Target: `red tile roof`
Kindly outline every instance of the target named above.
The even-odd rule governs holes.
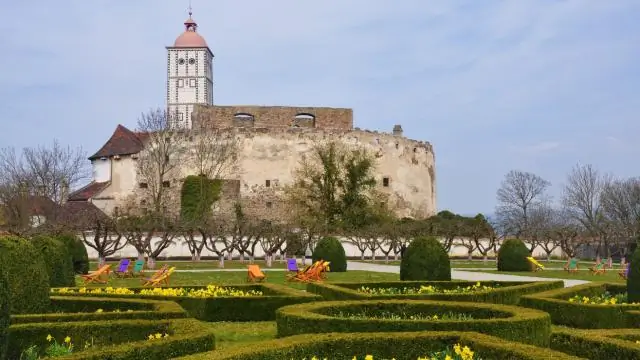
[[[143,141],[142,137],[143,133],[136,133],[119,124],[110,139],[93,155],[88,159],[90,160],[117,155],[128,155],[140,152],[143,148]]]
[[[68,196],[68,201],[86,201],[97,195],[105,189],[109,184],[109,182],[92,182],[80,189],[74,192]]]
[[[106,214],[92,203],[87,201],[68,201],[63,207],[60,215],[58,218],[58,222],[75,228],[84,230],[89,229],[98,221],[106,221],[110,218]]]

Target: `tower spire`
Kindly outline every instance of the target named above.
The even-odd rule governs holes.
[[[191,0],[189,0],[189,5],[188,10],[189,18],[193,17],[192,16],[192,11]]]
[[[192,11],[191,0],[189,0],[189,5],[188,10],[189,18],[185,21],[184,26],[185,24],[185,30],[195,32],[197,28],[197,24],[192,18]]]

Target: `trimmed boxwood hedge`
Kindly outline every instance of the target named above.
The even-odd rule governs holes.
[[[32,345],[37,345],[41,348],[47,345],[46,337],[50,334],[59,341],[67,336],[71,337],[73,343],[80,347],[87,342],[93,342],[97,345],[84,351],[72,355],[55,358],[62,360],[123,360],[130,359],[153,360],[165,360],[186,355],[213,350],[215,346],[215,338],[210,328],[194,319],[176,319],[172,320],[118,320],[53,323],[36,323],[12,325],[9,329],[9,359],[15,359],[19,358],[21,351]],[[147,341],[146,336],[157,332],[170,334],[168,338],[155,341]]]
[[[277,336],[281,337],[309,333],[352,332],[376,332],[380,331],[391,332],[432,330],[433,331],[475,331],[515,341],[541,346],[548,346],[551,329],[551,321],[549,315],[540,311],[505,305],[472,303],[427,301],[421,300],[381,300],[376,301],[338,301],[318,302],[286,306],[276,311]],[[335,315],[339,311],[350,313],[361,311],[366,310],[372,312],[381,311],[422,314],[439,314],[448,312],[470,314],[476,318],[470,320],[458,321],[439,320],[435,321],[425,320],[352,319]]]
[[[330,272],[347,272],[347,260],[343,244],[336,237],[323,237],[317,244],[312,254],[312,261],[315,262],[319,260],[322,260],[330,262]]]
[[[592,360],[600,360],[623,359],[627,360],[640,359],[640,346],[634,342],[640,339],[640,330],[636,329],[603,329],[591,330],[564,328],[557,327],[553,329],[551,340],[551,348],[560,351]]]
[[[308,335],[298,335],[280,339],[260,342],[258,346],[239,346],[183,357],[175,360],[242,360],[249,359],[256,360],[309,359],[315,356],[320,359],[350,359],[356,356],[360,359],[368,354],[377,359],[415,360],[419,357],[427,356],[431,352],[440,351],[457,343],[469,347],[484,359],[505,360],[536,360],[543,359],[566,360],[580,360],[580,358],[546,348],[506,341],[502,339],[474,332],[402,332],[382,333],[336,333]]]
[[[45,263],[41,255],[31,243],[25,239],[13,236],[0,236],[0,267],[5,269],[9,286],[10,300],[10,314],[41,313],[47,311],[49,304],[49,279]]]
[[[265,296],[239,297],[230,296],[226,297],[194,298],[170,296],[165,296],[90,294],[65,294],[65,296],[96,297],[161,300],[174,301],[187,311],[190,316],[202,321],[212,322],[223,321],[275,321],[275,312],[278,308],[289,305],[321,300],[319,296],[307,293],[281,285],[266,283],[261,284],[253,284],[225,285],[223,286],[245,291],[254,290],[262,291]],[[181,288],[192,289],[207,288],[204,286],[180,286]],[[135,291],[143,288],[129,288]]]
[[[187,317],[186,311],[176,303],[171,301],[164,301],[137,299],[95,298],[89,298],[73,296],[63,297],[53,296],[51,300],[51,308],[50,313],[44,314],[12,315],[11,324],[37,323],[44,322],[94,321],[109,320],[125,320],[142,319],[146,320],[183,318]],[[101,308],[104,312],[95,312]],[[117,308],[121,312],[114,312]]]
[[[413,239],[402,255],[400,267],[400,280],[405,281],[451,281],[451,268],[448,253],[438,239],[432,236],[430,237],[420,237]]]
[[[49,283],[51,287],[58,287],[75,286],[75,277],[73,261],[67,245],[61,241],[55,239],[44,235],[38,235],[31,238],[31,242],[40,253],[46,265],[49,278]]]
[[[497,288],[465,294],[431,294],[409,295],[373,295],[361,293],[356,290],[361,287],[376,288],[418,288],[423,285],[427,286],[431,285],[443,288],[451,288],[473,286],[476,282],[459,281],[445,282],[437,282],[417,281],[413,282],[393,281],[391,282],[379,282],[357,283],[350,282],[322,283],[307,283],[307,292],[319,295],[326,300],[344,300],[403,299],[446,300],[468,302],[479,302],[516,305],[522,295],[546,291],[564,287],[563,281],[534,282],[509,282],[487,281],[480,282],[480,284]]]
[[[606,290],[612,293],[620,293],[625,291],[626,287],[620,284],[604,283],[590,283],[581,285],[524,296],[520,300],[520,306],[538,309],[549,313],[554,324],[579,328],[592,329],[619,328],[628,326],[630,320],[628,310],[640,310],[640,304],[593,305],[567,301],[575,295],[586,296],[602,295]]]
[[[55,239],[63,242],[68,245],[69,252],[71,255],[75,273],[78,274],[87,274],[89,270],[89,259],[87,250],[85,244],[78,238],[73,234],[68,234],[64,233],[53,236]]]
[[[7,279],[7,273],[2,266],[0,269],[0,360],[4,360],[7,349],[8,341],[7,331],[9,324],[10,317],[9,312],[9,303],[10,299],[9,286]]]

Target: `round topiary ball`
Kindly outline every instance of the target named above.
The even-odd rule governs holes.
[[[330,262],[330,266],[329,267],[331,272],[347,272],[347,261],[344,248],[341,242],[336,237],[324,237],[317,244],[312,254],[312,261],[314,262],[321,259]]]
[[[5,360],[8,347],[8,337],[9,317],[10,299],[9,286],[7,278],[7,273],[4,268],[0,267],[0,360]]]
[[[628,303],[640,303],[640,247],[637,247],[630,259],[629,270],[627,278],[627,287]]]
[[[74,268],[74,272],[77,274],[87,274],[89,270],[89,260],[88,253],[86,247],[82,241],[72,234],[61,234],[54,237],[54,238],[67,244],[69,251],[71,255]]]
[[[446,251],[440,242],[434,237],[420,237],[413,240],[406,249],[402,258],[400,268],[400,280],[405,281],[419,281],[423,280],[434,281],[451,281],[451,273],[450,260]]]
[[[509,239],[503,243],[498,252],[497,271],[504,271],[514,272],[525,271],[531,271],[531,266],[527,259],[530,255],[529,251],[523,241],[516,239]]]
[[[71,287],[75,286],[75,275],[72,258],[67,244],[48,236],[38,235],[31,239],[33,244],[42,256],[46,264],[50,287]]]
[[[10,299],[10,314],[36,314],[48,312],[50,302],[49,299],[50,288],[49,283],[49,278],[44,260],[39,252],[30,241],[14,236],[5,236],[0,238],[0,268],[3,268],[7,273],[7,279],[9,287]]]

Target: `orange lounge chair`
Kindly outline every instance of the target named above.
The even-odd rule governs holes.
[[[171,267],[168,269],[159,276],[154,279],[152,279],[143,284],[143,286],[153,286],[153,287],[157,286],[162,283],[163,283],[167,286],[169,286],[169,281],[170,277],[175,270],[177,268],[173,267]]]
[[[605,263],[603,262],[597,262],[593,267],[589,268],[590,272],[595,275],[602,274],[603,274],[606,272]]]
[[[164,273],[168,270],[169,266],[165,264],[158,270],[149,277],[147,278],[141,278],[141,280],[143,284],[154,281],[156,279],[164,275]]]
[[[248,265],[247,281],[250,282],[254,282],[256,281],[260,282],[266,279],[266,275],[262,272],[259,266],[254,264],[255,265]]]
[[[81,275],[84,281],[85,285],[93,282],[104,283],[102,284],[107,283],[111,265],[104,265],[97,269],[97,270],[85,275]],[[108,277],[104,280],[100,278],[104,275]]]
[[[320,277],[319,271],[320,272],[322,268],[322,261],[316,261],[315,263],[294,275],[288,276],[287,281],[299,281],[304,282],[313,281]]]

